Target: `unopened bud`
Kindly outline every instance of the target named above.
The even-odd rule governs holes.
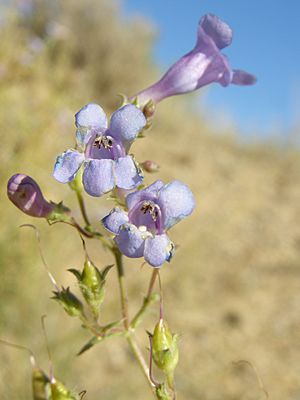
[[[84,317],[84,313],[83,306],[80,300],[71,292],[69,286],[68,288],[64,289],[63,287],[61,291],[56,291],[55,290],[53,299],[57,301],[60,305],[61,304],[64,309],[70,316],[77,317]]]
[[[141,163],[140,162],[140,166],[147,172],[152,173],[159,171],[159,165],[155,162],[151,160],[147,160]]]
[[[22,174],[15,174],[9,179],[7,187],[7,194],[9,198],[20,210],[29,215],[35,217],[39,217],[46,218],[55,210],[55,205],[45,200],[42,193],[40,188],[36,182],[30,177],[26,175]]]
[[[178,335],[172,334],[166,322],[161,318],[157,324],[156,324],[152,338],[152,356],[154,361],[158,368],[162,370],[166,375],[168,379],[169,384],[172,388],[173,384],[173,374],[177,364],[179,355],[178,350]]]
[[[143,108],[143,112],[144,116],[148,119],[152,117],[153,117],[154,114],[156,109],[155,103],[151,100],[149,100],[145,105]]]
[[[78,398],[77,396],[72,394],[71,391],[66,388],[61,382],[56,380],[53,378],[51,382],[51,395],[52,395],[51,399],[54,400],[78,400]]]
[[[34,365],[32,372],[32,382],[33,400],[48,400],[50,397],[50,381],[47,375],[39,368],[35,366]]]

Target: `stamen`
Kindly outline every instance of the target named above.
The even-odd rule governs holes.
[[[112,149],[113,143],[112,139],[109,138],[105,136],[101,136],[96,138],[93,144],[93,146],[97,147],[99,150],[102,146],[103,147],[106,149]]]
[[[158,208],[159,207],[150,201],[145,201],[142,206],[141,209],[141,211],[145,214],[148,212],[153,220],[155,223],[159,215]]]

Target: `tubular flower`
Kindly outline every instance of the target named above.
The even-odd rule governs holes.
[[[8,197],[14,204],[17,207],[26,214],[35,217],[48,218],[55,208],[55,205],[45,200],[42,193],[40,188],[36,182],[29,176],[22,174],[14,174],[9,180],[7,186],[7,193]]]
[[[166,232],[171,227],[192,212],[195,206],[195,201],[192,193],[186,185],[179,181],[174,181],[164,186],[163,182],[158,180],[143,190],[137,191],[128,195],[126,199],[128,209],[127,213],[119,208],[114,208],[102,221],[105,228],[116,235],[114,239],[121,252],[125,255],[133,258],[144,257],[149,264],[154,267],[159,267],[166,261],[170,261],[174,251],[174,245],[169,238]]]
[[[169,69],[159,81],[137,94],[140,105],[144,105],[151,100],[156,103],[168,97],[180,94],[191,92],[199,88],[214,82],[218,82],[223,86],[227,86],[232,83],[238,85],[253,85],[256,81],[256,77],[242,70],[231,69],[227,58],[219,51],[231,44],[232,38],[232,30],[228,25],[216,16],[212,14],[207,14],[200,19],[198,27],[197,38],[196,44],[192,51],[183,56],[173,65]]]
[[[129,104],[124,106],[114,112],[111,117],[109,126],[108,128],[107,118],[102,108],[96,104],[90,103],[83,107],[75,116],[75,123],[77,128],[76,137],[78,150],[70,149],[58,156],[55,165],[53,175],[59,182],[66,183],[72,181],[83,164],[84,169],[82,180],[86,192],[92,196],[100,196],[116,187],[123,189],[131,189],[136,187],[141,184],[143,177],[141,171],[132,156],[128,155],[128,151],[132,143],[140,131],[146,124],[146,120],[142,112],[136,106]]]

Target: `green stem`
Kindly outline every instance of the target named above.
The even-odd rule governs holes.
[[[129,328],[128,302],[127,293],[126,294],[125,277],[123,265],[123,260],[122,255],[119,250],[115,248],[114,250],[114,254],[116,262],[117,269],[118,275],[119,288],[120,292],[121,308],[123,320],[124,327],[127,332]]]
[[[81,190],[75,190],[77,198],[81,212],[83,218],[86,225],[86,226],[90,226],[91,225],[88,217],[87,214],[83,197]]]
[[[115,257],[118,275],[119,288],[120,292],[121,307],[123,319],[124,328],[127,333],[126,338],[129,345],[143,373],[146,378],[148,383],[155,398],[157,398],[155,392],[155,388],[149,377],[149,370],[146,362],[136,341],[133,335],[133,331],[130,329],[128,307],[128,301],[125,284],[125,277],[123,263],[122,255],[118,249],[114,247],[113,252]]]
[[[134,329],[138,326],[147,310],[148,310],[149,306],[158,300],[159,296],[155,293],[151,293],[153,292],[154,285],[159,272],[158,271],[157,269],[154,269],[150,280],[148,289],[146,297],[144,297],[143,303],[141,307],[136,314],[132,320],[130,324],[130,328]]]

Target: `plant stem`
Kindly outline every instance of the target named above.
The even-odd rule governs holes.
[[[81,190],[75,190],[77,198],[81,212],[83,218],[86,225],[86,226],[90,226],[91,225],[88,217],[87,214],[84,202],[83,196]]]
[[[124,321],[123,322],[125,330],[128,331],[129,327],[128,303],[128,301],[125,284],[125,276],[124,272],[122,255],[119,250],[115,248],[114,250],[114,254],[116,262],[117,269],[120,294],[121,306],[122,316]]]
[[[130,328],[134,329],[138,326],[149,307],[153,303],[158,300],[158,295],[154,293],[152,293],[156,279],[158,275],[158,270],[154,269],[150,280],[148,289],[146,297],[144,297],[143,303],[141,307],[136,314],[132,320],[130,324]]]
[[[156,279],[159,273],[159,270],[155,268],[153,271],[149,284],[149,286],[147,294],[147,298],[149,299],[150,295],[151,296],[154,286]]]
[[[120,292],[121,305],[122,315],[124,320],[123,324],[126,332],[127,332],[126,338],[129,345],[138,363],[141,368],[143,373],[146,378],[148,383],[155,398],[157,398],[155,392],[155,388],[149,377],[149,370],[146,362],[136,341],[133,335],[133,331],[130,329],[128,307],[128,301],[125,284],[125,276],[124,272],[122,255],[118,249],[114,247],[113,252],[115,257],[118,275],[119,288]]]

